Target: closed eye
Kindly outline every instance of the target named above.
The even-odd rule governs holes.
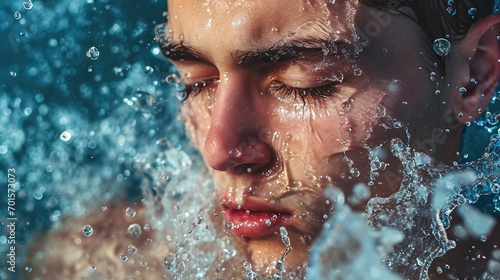
[[[291,96],[295,98],[300,97],[305,104],[306,98],[311,98],[318,97],[323,98],[332,96],[338,92],[337,85],[341,83],[337,82],[330,83],[316,87],[303,88],[293,87],[277,81],[273,81],[271,84],[270,89],[273,93],[286,97]]]
[[[198,94],[211,85],[220,83],[219,82],[219,78],[212,78],[212,79],[196,82],[192,84],[185,84],[185,89],[184,89],[186,93],[185,97],[183,101],[187,99],[188,97],[197,95]]]

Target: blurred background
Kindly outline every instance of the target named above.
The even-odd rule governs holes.
[[[81,215],[107,201],[122,200],[136,201],[142,197],[139,184],[143,175],[135,167],[149,161],[148,157],[160,146],[178,147],[186,141],[181,126],[176,121],[177,99],[172,93],[171,86],[165,82],[165,77],[175,71],[161,55],[154,37],[155,26],[166,21],[166,1],[158,0],[132,1],[106,0],[1,0],[0,5],[0,149],[0,258],[2,264],[0,279],[14,279],[20,276],[6,271],[9,230],[7,223],[7,206],[8,169],[15,169],[15,205],[16,231],[16,270],[30,270],[23,263],[29,242],[35,235],[57,226],[63,215]]]

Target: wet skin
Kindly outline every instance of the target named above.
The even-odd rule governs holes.
[[[397,136],[407,142],[406,127],[411,136],[411,145],[430,154],[438,162],[449,163],[455,159],[462,125],[455,118],[457,89],[465,83],[457,73],[461,68],[456,65],[444,75],[428,40],[409,13],[405,15],[380,11],[354,1],[337,1],[333,6],[326,1],[198,1],[170,0],[167,33],[170,43],[164,46],[163,51],[179,70],[189,95],[182,105],[183,117],[193,144],[201,153],[214,178],[228,230],[239,237],[241,248],[258,272],[264,273],[283,253],[284,248],[278,233],[279,226],[285,226],[290,234],[293,250],[287,258],[287,271],[307,262],[309,245],[319,233],[325,218],[332,212],[332,204],[322,192],[329,186],[337,186],[349,195],[356,184],[361,182],[370,185],[371,196],[388,196],[400,187],[400,162],[389,153],[389,141]],[[369,152],[378,149],[378,157],[387,166],[370,174]],[[471,55],[466,52],[455,52],[449,55],[460,62]],[[367,32],[367,26],[373,26],[373,22],[380,24],[378,32]],[[439,141],[433,140],[435,131],[442,133]],[[429,78],[430,72],[435,72],[437,77],[434,81]],[[394,126],[394,121],[400,121],[403,127]],[[462,118],[474,117],[466,114]]]

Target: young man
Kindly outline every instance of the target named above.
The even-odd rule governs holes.
[[[163,34],[159,34],[163,52],[177,68],[185,86],[182,113],[192,143],[200,152],[214,180],[223,215],[213,219],[234,235],[239,251],[259,274],[268,276],[285,249],[278,229],[285,226],[293,249],[286,258],[285,268],[289,273],[307,265],[311,246],[334,209],[333,203],[323,193],[330,185],[340,188],[347,197],[352,197],[361,184],[368,187],[370,195],[350,201],[353,208],[363,210],[367,197],[387,197],[399,189],[402,177],[401,162],[390,151],[391,140],[397,138],[432,157],[436,165],[456,162],[464,125],[475,120],[487,107],[498,82],[500,71],[499,58],[500,17],[492,14],[493,2],[479,5],[474,1],[347,1],[212,0],[202,1],[168,0],[168,23]],[[116,262],[120,244],[126,247],[118,233],[100,238],[98,245],[111,238],[113,246],[96,246],[95,240],[80,240],[89,243],[76,258],[97,261],[106,271],[121,270],[116,263],[106,261],[107,256]],[[49,243],[55,255],[64,256],[65,246],[58,241]],[[65,271],[65,276],[73,277],[86,265],[80,263]],[[221,277],[242,277],[244,270],[220,271]],[[81,220],[97,225],[105,222],[112,214],[105,217]],[[151,268],[148,272],[161,273],[162,268]],[[137,277],[146,277],[146,269]],[[120,206],[116,213],[122,213],[124,208]]]
[[[410,146],[429,155],[438,163],[450,164],[457,159],[463,125],[474,121],[488,106],[499,79],[499,50],[500,17],[491,14],[493,2],[479,7],[472,1],[314,1],[194,1],[168,0],[169,17],[162,49],[181,74],[187,96],[182,105],[183,113],[192,143],[201,153],[215,181],[228,229],[237,236],[253,267],[261,272],[281,256],[283,249],[278,229],[283,226],[287,228],[294,249],[287,258],[288,271],[307,262],[309,247],[320,231],[323,223],[332,210],[332,205],[322,194],[327,186],[338,186],[348,197],[359,182],[369,185],[371,196],[387,196],[399,189],[401,177],[401,163],[389,152],[391,139],[399,138],[409,142]],[[381,159],[378,167],[369,163],[374,157]]]

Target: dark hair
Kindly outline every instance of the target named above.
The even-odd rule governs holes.
[[[480,19],[492,14],[494,0],[360,0],[365,4],[376,7],[380,9],[385,9],[396,10],[404,6],[412,8],[416,14],[418,23],[431,40],[444,37],[454,40],[460,40],[465,35],[472,24]]]

